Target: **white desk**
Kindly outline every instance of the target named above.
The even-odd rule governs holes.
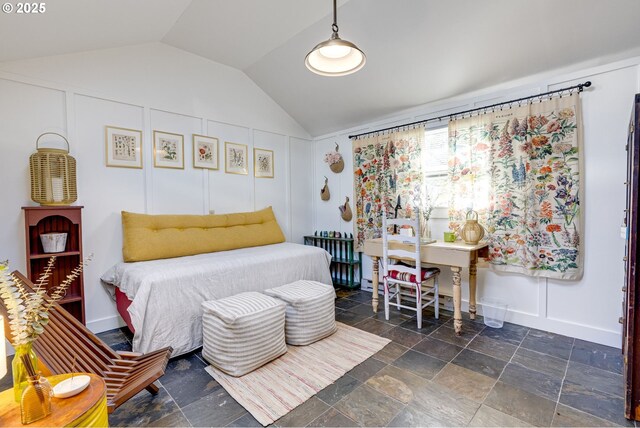
[[[480,251],[486,248],[488,244],[482,242],[476,245],[470,245],[459,242],[450,243],[440,241],[429,244],[421,245],[421,261],[424,263],[449,266],[453,274],[454,325],[455,333],[460,336],[462,327],[461,304],[461,269],[469,267],[469,311],[471,319],[475,319],[476,311],[476,283],[477,261]],[[373,265],[372,280],[373,286],[372,301],[373,311],[377,313],[378,305],[378,297],[379,275],[378,261],[383,255],[382,238],[364,240],[364,254],[372,257]],[[411,245],[392,242],[391,248],[405,249],[413,252]]]

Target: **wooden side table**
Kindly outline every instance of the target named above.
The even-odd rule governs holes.
[[[63,399],[51,398],[52,412],[48,417],[25,426],[35,427],[108,427],[108,416],[106,400],[106,387],[103,379],[93,374],[83,373],[91,377],[91,381],[88,387],[80,393],[72,397]],[[21,426],[20,405],[14,399],[13,388],[0,393],[0,426],[15,427]],[[71,376],[71,373],[47,377],[52,386]]]

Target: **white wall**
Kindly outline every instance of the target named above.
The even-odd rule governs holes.
[[[259,209],[271,205],[288,240],[299,242],[312,226],[312,214],[308,201],[312,180],[312,145],[309,135],[242,72],[159,43],[149,44],[0,64],[0,149],[3,154],[0,175],[3,190],[0,208],[0,260],[10,258],[12,267],[25,272],[23,205],[34,205],[29,196],[28,156],[35,151],[35,140],[41,132],[52,131],[67,135],[78,166],[78,205],[83,205],[83,234],[85,254],[94,253],[94,259],[85,271],[86,324],[94,331],[102,331],[122,325],[114,305],[99,280],[101,274],[122,259],[121,210],[151,213],[221,213]],[[109,168],[105,167],[105,125],[143,130],[143,169]],[[152,130],[160,130],[184,135],[185,170],[154,169],[152,157]],[[192,168],[192,137],[194,133],[218,137],[220,145],[220,170],[213,171]],[[249,176],[224,174],[224,141],[249,145]],[[274,150],[275,177],[271,179],[253,178],[253,147]]]
[[[625,149],[628,124],[634,94],[640,90],[639,57],[593,68],[576,67],[529,77],[440,102],[423,105],[371,123],[314,139],[314,230],[352,230],[353,224],[347,225],[336,216],[338,204],[343,202],[344,195],[352,195],[351,158],[348,135],[410,122],[560,88],[590,80],[594,86],[582,94],[584,149],[582,153],[584,162],[583,181],[585,192],[582,209],[585,226],[585,262],[584,277],[578,281],[564,281],[541,279],[515,274],[499,274],[482,267],[478,271],[478,297],[496,297],[509,302],[508,321],[618,347],[621,342],[621,327],[617,320],[621,315],[624,241],[620,237],[620,226],[624,215],[625,199],[626,154]],[[332,174],[322,160],[324,154],[332,148],[333,141],[339,143],[347,165],[344,172],[338,175]],[[446,213],[442,212],[431,223],[433,236],[440,238],[447,225]],[[321,202],[318,193],[324,181],[324,175],[328,175],[332,196],[329,202]],[[468,308],[467,272],[463,272],[463,311]],[[450,290],[451,274],[445,268],[441,281],[445,293]],[[371,280],[371,260],[366,256],[363,264],[364,278]],[[428,126],[447,126],[445,121]]]

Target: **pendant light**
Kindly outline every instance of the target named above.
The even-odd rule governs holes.
[[[333,15],[332,34],[329,40],[324,41],[317,45],[305,58],[305,65],[311,71],[317,74],[325,76],[344,76],[355,72],[361,69],[366,63],[366,56],[356,45],[339,37],[338,33],[336,0],[333,0]]]

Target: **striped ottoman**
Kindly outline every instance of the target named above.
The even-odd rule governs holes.
[[[222,299],[203,302],[203,356],[208,362],[228,374],[234,376],[241,376],[248,373],[282,355],[287,351],[284,332],[285,322],[285,304],[278,300],[256,292],[247,292]]]
[[[336,331],[335,316],[335,292],[333,286],[314,281],[300,280],[295,282],[267,290],[263,293],[286,302],[286,320],[285,331],[287,343],[293,345],[307,345],[331,335]]]

